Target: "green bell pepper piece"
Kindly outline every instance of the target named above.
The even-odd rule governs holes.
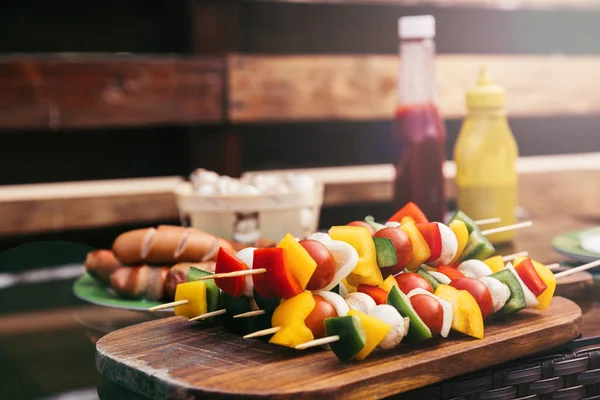
[[[327,336],[338,335],[341,339],[330,344],[331,349],[339,360],[343,362],[351,359],[355,356],[365,347],[367,335],[357,316],[352,315],[342,317],[326,318],[324,323]]]
[[[499,317],[516,313],[521,310],[526,308],[526,302],[523,290],[518,280],[512,271],[508,269],[504,269],[489,276],[490,277],[496,279],[508,286],[511,294],[504,306],[493,316],[499,316]]]
[[[270,299],[265,299],[261,297],[255,288],[253,292],[255,301],[259,309],[264,310],[268,314],[272,315],[272,314],[279,305],[281,301],[281,299],[274,297]]]
[[[432,338],[432,335],[430,330],[413,308],[408,297],[395,286],[393,286],[388,295],[387,303],[397,309],[402,317],[408,317],[410,321],[409,327],[409,331],[406,338],[409,341],[414,343],[423,341]]]
[[[483,260],[487,258],[492,255],[495,251],[495,249],[491,242],[484,236],[483,236],[479,230],[471,232],[466,246],[464,250],[459,259],[460,262],[471,259]]]
[[[429,274],[429,272],[422,266],[415,272],[419,275],[425,279],[432,287],[434,291],[438,288],[437,287],[440,283],[433,275]]]
[[[206,286],[206,290],[207,312],[212,312],[220,309],[219,304],[219,299],[221,291],[215,283],[213,279],[208,280],[203,280]],[[197,279],[206,276],[213,275],[212,273],[193,267],[191,267],[188,272],[187,277],[187,281],[190,282],[197,281]],[[218,321],[217,317],[212,317],[205,320],[207,322],[215,325]]]
[[[376,258],[378,266],[381,268],[394,266],[398,263],[396,251],[391,239],[387,238],[373,238],[376,250]]]
[[[241,318],[233,318],[234,315],[252,311],[252,298],[245,296],[233,297],[225,292],[221,292],[220,299],[220,308],[226,310],[226,313],[219,316],[219,323],[228,331],[237,334],[243,335],[271,327],[271,319],[272,313],[268,313],[257,316]],[[271,336],[266,336],[261,338],[267,340]]]
[[[451,217],[451,218],[448,222],[448,226],[452,221],[457,220],[464,222],[466,226],[469,233],[470,234],[475,231],[479,231],[479,229],[475,222],[463,212],[459,210]]]

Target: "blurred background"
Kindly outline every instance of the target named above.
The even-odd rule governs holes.
[[[362,217],[368,212],[385,217],[391,213],[391,188],[385,167],[393,162],[392,125],[398,66],[397,18],[404,15],[431,14],[436,17],[437,74],[440,105],[448,133],[447,154],[449,160],[465,111],[464,94],[475,82],[479,66],[486,65],[495,80],[506,88],[509,120],[522,156],[600,152],[599,122],[600,86],[596,79],[600,70],[598,31],[600,8],[596,1],[527,0],[523,1],[450,0],[446,1],[325,1],[109,1],[101,2],[59,1],[6,1],[0,14],[0,145],[0,249],[45,238],[76,240],[98,247],[109,247],[116,233],[137,226],[180,221],[171,190],[178,177],[187,177],[194,169],[202,167],[233,176],[256,170],[374,165],[372,185],[345,191],[343,184],[355,170],[320,169],[328,183],[320,226]]]

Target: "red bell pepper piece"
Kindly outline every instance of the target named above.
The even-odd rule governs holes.
[[[286,250],[282,248],[265,248],[254,250],[253,269],[266,268],[266,273],[253,275],[253,280],[254,286],[258,294],[265,299],[277,298],[286,299],[296,296],[302,292],[302,287],[294,276],[285,262],[284,251]]]
[[[246,270],[248,268],[246,264],[234,254],[222,247],[220,247],[218,252],[215,269],[215,273],[226,273]],[[242,296],[246,277],[242,276],[238,277],[224,278],[218,278],[214,279],[215,284],[223,291],[234,297]]]
[[[436,271],[441,273],[445,275],[452,281],[456,280],[457,279],[464,278],[466,277],[462,272],[457,269],[450,266],[447,266],[441,265],[437,267],[436,266]]]
[[[536,297],[543,293],[547,289],[547,285],[541,278],[537,272],[533,264],[532,260],[528,258],[519,263],[515,268],[519,276],[523,282],[530,290]]]
[[[412,202],[408,202],[407,204],[395,213],[392,217],[387,220],[390,221],[402,222],[402,218],[407,216],[412,218],[416,223],[427,223],[429,222],[427,218],[420,208],[416,204]]]
[[[370,296],[374,300],[377,305],[383,304],[387,304],[388,292],[385,290],[379,287],[363,284],[359,284],[356,291],[364,293]]]
[[[431,255],[427,262],[431,262],[437,260],[441,256],[442,246],[442,242],[440,230],[438,224],[434,223],[417,223],[416,226],[419,231],[422,235],[430,249]]]

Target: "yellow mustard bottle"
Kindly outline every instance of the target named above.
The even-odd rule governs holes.
[[[483,67],[479,74],[476,85],[467,92],[466,102],[468,113],[463,123],[454,148],[454,159],[456,163],[456,176],[458,208],[475,220],[499,217],[501,222],[486,226],[483,230],[516,223],[516,210],[518,199],[518,176],[516,165],[518,154],[518,147],[508,123],[505,106],[505,90],[495,82]],[[516,231],[509,231],[488,236],[489,241],[496,244],[512,241]]]

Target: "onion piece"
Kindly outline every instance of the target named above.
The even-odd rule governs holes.
[[[527,308],[531,308],[536,306],[540,303],[539,302],[536,297],[521,279],[511,263],[510,262],[506,265],[506,269],[509,269],[517,278],[523,290],[525,297]]]
[[[442,273],[435,271],[428,271],[429,273],[430,274],[442,284],[446,284],[447,285],[451,283],[451,279],[449,277]]]
[[[401,226],[401,223],[396,221],[387,221],[385,224],[386,227],[392,227],[397,228]]]
[[[482,261],[475,259],[469,259],[471,260],[466,260],[459,264],[457,270],[461,271],[464,275],[471,278],[478,279],[484,276],[491,275],[493,272],[487,264]]]
[[[330,236],[329,234],[322,232],[316,232],[307,237],[307,239],[315,240],[325,244],[332,241],[333,240]]]
[[[347,315],[350,310],[349,304],[345,301],[343,297],[334,292],[319,290],[311,292],[315,295],[321,296],[322,298],[335,308],[338,317],[342,317]]]
[[[336,240],[332,240],[328,242],[322,242],[332,255],[336,263],[336,271],[330,283],[320,290],[328,291],[335,287],[353,271],[358,263],[359,257],[356,249],[346,242]]]
[[[458,242],[456,236],[452,230],[446,225],[438,222],[436,222],[439,228],[441,237],[442,244],[442,248],[440,257],[432,263],[434,266],[441,265],[448,265],[452,261],[456,254],[458,249]]]
[[[237,252],[236,256],[242,261],[244,262],[249,269],[253,269],[253,263],[254,251],[257,249],[253,247],[247,247]],[[243,295],[252,298],[254,295],[254,286],[253,282],[252,275],[245,276],[245,281],[243,291]]]
[[[344,298],[350,293],[347,287],[342,280],[339,284],[339,295],[343,298]]]
[[[431,297],[439,301],[442,307],[443,311],[443,323],[442,328],[440,333],[442,337],[446,338],[450,331],[452,323],[453,317],[453,307],[451,303],[435,295],[428,291],[421,288],[416,288],[409,292],[407,296],[409,299],[413,296],[423,294]]]

